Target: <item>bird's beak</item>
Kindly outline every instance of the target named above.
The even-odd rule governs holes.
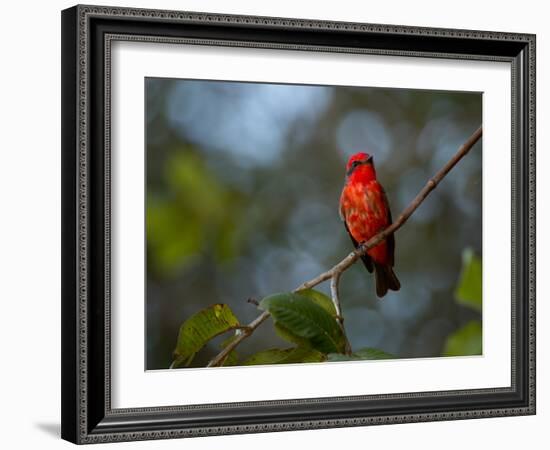
[[[372,163],[373,161],[373,156],[371,155],[367,158],[366,163]]]

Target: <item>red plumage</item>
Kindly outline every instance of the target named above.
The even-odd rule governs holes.
[[[371,156],[365,153],[356,153],[350,157],[346,167],[346,183],[343,189],[340,200],[340,215],[343,221],[355,247],[367,241],[392,223],[390,208],[384,189],[377,180],[373,161]],[[382,297],[390,290],[400,290],[400,283],[393,271],[394,261],[395,240],[392,234],[373,248],[369,249],[362,259],[369,273],[375,270],[377,296]]]

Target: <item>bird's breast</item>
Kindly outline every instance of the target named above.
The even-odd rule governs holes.
[[[376,192],[368,186],[361,184],[354,184],[346,186],[342,200],[342,208],[348,229],[356,241],[363,242],[369,239],[386,225],[386,221],[382,205],[379,197]]]

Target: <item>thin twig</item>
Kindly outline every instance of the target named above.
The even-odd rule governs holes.
[[[341,273],[338,273],[331,277],[330,287],[331,295],[332,300],[335,307],[337,317],[339,322],[343,322],[343,318],[341,310],[339,298],[338,289],[339,278]]]
[[[345,354],[351,354],[352,352],[351,345],[347,337],[346,331],[344,325],[344,320],[341,309],[339,297],[339,283],[342,272],[338,272],[333,275],[330,280],[330,284],[331,298],[335,308],[336,314],[336,319],[342,331],[345,341]]]
[[[292,292],[295,292],[311,288],[332,278],[331,291],[333,301],[338,301],[337,288],[340,275],[352,265],[371,248],[375,246],[404,225],[404,224],[430,193],[441,181],[471,149],[482,136],[482,126],[474,132],[455,154],[426,184],[412,201],[391,225],[361,245],[337,264],[327,271],[310,280],[305,282]],[[228,354],[255,331],[269,316],[269,312],[265,311],[250,323],[235,340],[234,340],[221,352],[208,363],[207,367],[217,366],[224,361]],[[337,313],[341,318],[340,308],[338,303]]]
[[[268,311],[265,311],[255,319],[247,326],[243,328],[238,336],[233,340],[215,357],[208,363],[207,367],[213,367],[221,365],[225,360],[231,351],[241,342],[253,333],[270,315]]]

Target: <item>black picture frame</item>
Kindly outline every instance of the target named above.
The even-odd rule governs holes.
[[[535,36],[530,34],[428,28],[182,12],[78,5],[62,12],[62,437],[76,444],[319,428],[535,414]],[[512,375],[511,387],[453,391],[286,400],[228,404],[140,408],[119,410],[111,408],[110,393],[110,196],[109,100],[110,96],[110,43],[116,39],[167,42],[192,41],[196,44],[288,49],[496,61],[510,61],[512,68],[512,212]]]

